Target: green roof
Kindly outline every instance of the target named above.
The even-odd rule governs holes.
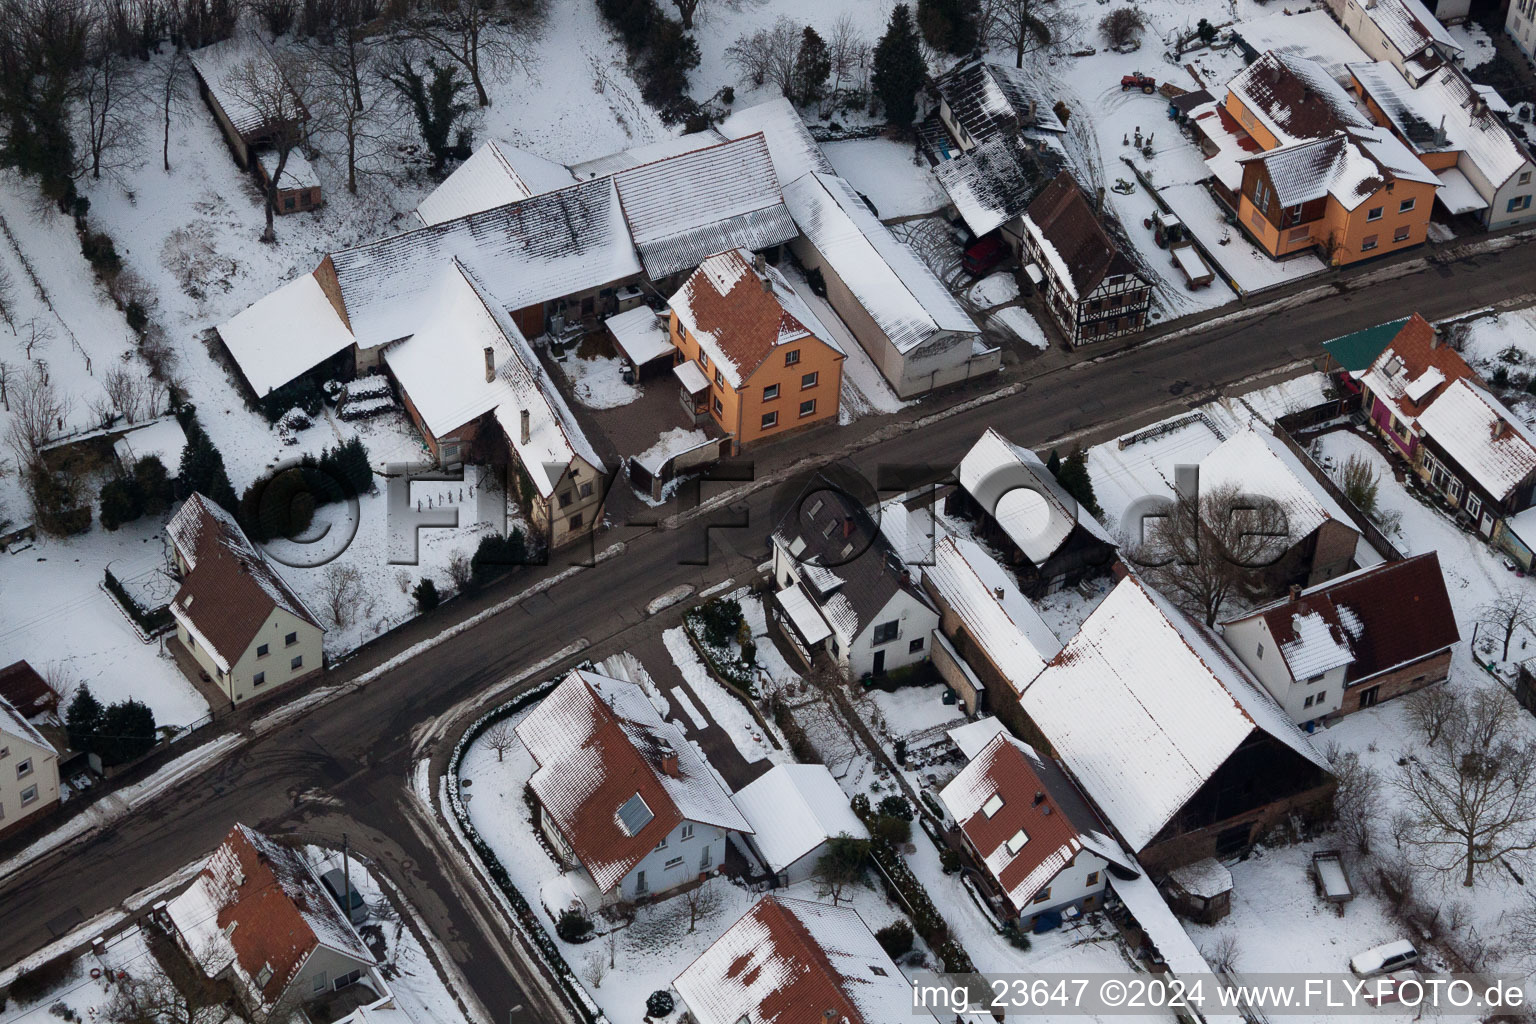
[[[1368,368],[1393,340],[1410,318],[1407,317],[1368,328],[1324,342],[1323,347],[1344,370],[1353,373],[1361,372]]]

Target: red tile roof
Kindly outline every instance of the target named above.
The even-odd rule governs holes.
[[[54,701],[54,696],[42,676],[37,673],[27,661],[22,660],[0,669],[0,698],[7,702],[25,717],[30,718],[47,711]]]
[[[1345,673],[1348,685],[1440,652],[1461,639],[1435,551],[1403,560],[1387,563],[1305,590],[1295,599],[1288,599],[1266,606],[1243,618],[1261,615],[1282,650],[1296,640],[1295,617],[1314,612],[1326,622],[1334,637],[1347,645],[1355,657]]]
[[[1460,354],[1439,338],[1433,325],[1416,312],[1407,321],[1390,343],[1377,357],[1364,375],[1377,397],[1396,408],[1402,418],[1409,420],[1416,418],[1455,380],[1466,378],[1480,384],[1481,380]],[[1391,381],[1412,382],[1432,369],[1438,370],[1445,380],[1414,400],[1398,386],[1392,386]],[[1390,375],[1385,372],[1395,357],[1401,358],[1403,365],[1401,371]]]
[[[705,342],[712,341],[734,367],[739,381],[746,382],[776,346],[816,334],[814,329],[790,311],[775,290],[772,271],[761,277],[744,250],[734,249],[709,256],[671,299],[671,305],[690,332]],[[800,301],[793,297],[790,304],[798,306]]]

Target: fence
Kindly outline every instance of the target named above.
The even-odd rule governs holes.
[[[1277,424],[1274,433],[1292,452],[1323,489],[1347,511],[1368,542],[1385,556],[1388,561],[1400,561],[1405,557],[1379,528],[1350,501],[1339,487],[1321,468],[1284,427]]]

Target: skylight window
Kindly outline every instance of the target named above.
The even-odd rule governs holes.
[[[1028,837],[1024,830],[1020,829],[1011,837],[1007,841],[1005,845],[1007,851],[1010,856],[1014,856],[1025,846],[1028,841]]]
[[[982,809],[983,814],[989,819],[993,817],[1002,808],[1004,801],[1000,794],[995,793],[983,804]]]
[[[640,794],[636,793],[623,804],[617,811],[615,816],[621,828],[631,837],[635,836],[655,816]]]

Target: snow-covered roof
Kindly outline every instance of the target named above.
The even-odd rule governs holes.
[[[1287,11],[1241,22],[1234,30],[1252,51],[1260,54],[1270,51],[1314,61],[1322,66],[1340,84],[1347,84],[1350,76],[1349,64],[1369,59],[1365,53],[1326,10],[1320,8],[1299,13]]]
[[[1344,0],[1357,8],[1380,29],[1389,43],[1404,57],[1414,56],[1430,45],[1453,54],[1461,52],[1463,48],[1421,0]]]
[[[845,795],[827,768],[820,764],[780,764],[732,795],[732,800],[752,829],[754,844],[774,873],[782,872],[830,839],[842,835],[867,839],[867,829],[853,812]]]
[[[247,537],[232,515],[200,493],[193,492],[167,524],[166,533],[188,568],[170,605],[173,616],[199,637],[219,668],[227,673],[250,646],[274,609],[281,609],[319,629],[319,622],[299,597]]]
[[[797,584],[777,592],[775,596],[804,641],[810,645],[818,644],[831,636],[832,630],[802,587]]]
[[[369,349],[413,334],[419,327],[424,297],[438,282],[437,271],[456,257],[485,287],[503,309],[515,310],[634,277],[641,272],[613,181],[605,179],[576,185],[332,253],[327,257],[334,269],[348,323],[361,348]]]
[[[219,335],[256,395],[263,396],[352,345],[354,338],[321,287],[314,274],[308,273],[289,281],[216,328]]]
[[[0,735],[6,735],[50,750],[54,749],[37,729],[11,704],[4,697],[0,697]]]
[[[1355,530],[1352,519],[1288,448],[1270,431],[1253,428],[1226,440],[1200,462],[1200,487],[1206,490],[1235,486],[1243,493],[1272,500],[1284,511],[1291,543],[1299,542],[1330,520]]]
[[[681,822],[690,821],[741,832],[752,831],[703,757],[674,724],[663,719],[639,685],[579,669],[569,674],[516,728],[516,733],[539,765],[528,783],[601,891],[609,892],[664,838]],[[621,820],[620,810],[638,797],[652,816],[636,823]]]
[[[1219,643],[1132,575],[1115,587],[1046,669],[1021,693],[1020,704],[1092,799],[1135,850],[1143,849],[1251,734],[1263,731],[1321,769],[1326,763],[1275,702]]]
[[[1053,132],[1066,131],[1047,99],[1040,95],[1027,72],[1009,65],[977,59],[959,65],[935,79],[932,86],[945,101],[957,123],[978,144],[1001,132],[1034,127]]]
[[[739,388],[752,375],[774,349],[813,337],[841,353],[830,332],[793,290],[778,269],[766,264],[756,268],[753,254],[743,249],[731,249],[708,256],[668,301],[681,324],[707,354],[713,368],[718,368],[732,388]]]
[[[1484,199],[1470,179],[1456,167],[1449,167],[1436,172],[1440,185],[1436,193],[1436,198],[1449,214],[1456,215],[1475,212],[1490,207],[1489,201]]]
[[[1112,874],[1109,879],[1110,885],[1175,976],[1186,981],[1211,973],[1212,969],[1180,921],[1169,907],[1158,887],[1145,871],[1129,879]],[[1245,1017],[1235,1012],[1221,1012],[1208,1004],[1199,1015],[1206,1024],[1244,1024]]]
[[[1390,132],[1377,126],[1347,128],[1325,137],[1290,143],[1247,159],[1264,163],[1281,206],[1295,206],[1330,195],[1347,210],[1355,210],[1388,185],[1393,178],[1439,186],[1439,179]]]
[[[1460,378],[1444,390],[1418,417],[1420,429],[1487,492],[1501,501],[1507,500],[1536,470],[1536,443],[1519,417],[1490,393],[1467,378]]]
[[[444,436],[492,411],[540,496],[547,499],[578,457],[600,473],[605,469],[589,439],[515,323],[467,268],[456,259],[440,271],[436,287],[422,299],[421,329],[409,338],[385,349],[384,358],[433,436]],[[491,349],[494,369],[491,381],[486,379],[485,350]],[[523,438],[521,413],[528,412],[528,437]]]
[[[943,284],[910,248],[897,239],[869,210],[846,180],[832,174],[810,173],[791,183],[784,191],[784,200],[801,231],[899,352],[910,353],[940,332],[979,334],[978,328]]]
[[[1049,181],[1059,162],[1051,150],[1030,144],[1016,133],[999,133],[971,150],[939,163],[933,170],[965,224],[978,237],[987,234],[1021,215]]]
[[[181,456],[187,441],[185,433],[179,421],[173,415],[167,415],[160,419],[128,431],[114,443],[114,452],[124,469],[130,469],[138,460],[149,457],[158,458],[167,471],[169,477],[174,478],[178,475]]]
[[[250,98],[251,90],[244,81],[251,74],[270,74],[275,81],[283,75],[263,39],[253,35],[245,35],[224,40],[190,51],[188,55],[194,69],[237,133],[249,142],[262,137],[267,127],[265,112]]]
[[[1352,63],[1350,69],[1363,91],[1377,104],[1396,132],[1416,153],[1459,152],[1492,185],[1487,194],[1478,193],[1487,205],[1499,187],[1521,170],[1530,168],[1530,158],[1524,146],[1461,68],[1449,65],[1439,67],[1414,88],[1393,66],[1385,62]]]
[[[724,137],[714,129],[706,129],[700,132],[665,138],[629,149],[607,154],[571,165],[570,170],[578,181],[611,176],[620,171],[665,159],[711,146],[723,141]]]
[[[203,965],[212,977],[226,964],[233,964],[267,1007],[278,1002],[317,948],[323,947],[364,968],[373,966],[374,958],[336,902],[321,885],[301,851],[278,843],[239,823],[212,855],[190,888],[167,903],[168,915],[191,949],[198,955],[208,952],[216,962]]]
[[[1206,166],[1223,185],[1233,192],[1240,191],[1244,171],[1241,163],[1257,152],[1257,143],[1229,116],[1224,114],[1216,103],[1212,102],[1190,112],[1191,122],[1198,133],[1215,151],[1205,159]]]
[[[290,151],[284,162],[283,171],[278,183],[279,190],[293,190],[319,187],[321,183],[318,174],[300,149],[296,148]],[[272,150],[264,150],[257,154],[257,159],[266,175],[269,179],[277,168],[279,154]]]
[[[739,139],[761,132],[766,139],[776,175],[781,183],[790,183],[810,172],[834,173],[834,169],[822,150],[789,100],[779,97],[732,113],[716,127],[720,135],[728,139]]]
[[[913,1008],[912,988],[855,910],[775,895],[763,897],[674,980],[673,986],[698,1024],[787,1024],[825,1017],[848,1024],[883,1024],[918,1019],[930,1023],[934,1018]]]
[[[1002,731],[982,746],[938,796],[1016,909],[1020,910],[1085,848],[1128,870],[1133,863],[1056,763]]]
[[[960,485],[984,509],[994,517],[1004,532],[1037,567],[1044,564],[1064,543],[1077,524],[1102,541],[1113,544],[1113,539],[1088,511],[1071,498],[1034,452],[1009,442],[993,428],[988,429],[962,459],[957,474]]]
[[[1345,127],[1366,127],[1371,123],[1358,109],[1340,84],[1316,61],[1282,52],[1267,52],[1234,77],[1228,84],[1228,90],[1283,146],[1300,141],[1326,137]]]
[[[962,537],[946,536],[936,543],[933,564],[923,567],[923,577],[962,622],[968,634],[997,669],[1005,674],[1015,691],[1022,690],[1060,650],[1062,645],[1035,609],[1018,590],[1009,573],[975,542]]]
[[[642,304],[632,309],[606,318],[604,324],[611,334],[622,353],[637,367],[656,359],[670,355],[676,350],[670,339],[665,318],[647,305]]]
[[[527,151],[492,140],[483,144],[435,189],[417,205],[416,213],[424,225],[434,225],[569,186],[577,181],[566,167]]]
[[[765,249],[793,238],[799,233],[784,203],[765,137],[760,133],[620,171],[614,175],[624,214],[647,274],[653,281],[697,266],[709,255],[730,248]]]
[[[1169,871],[1169,879],[1190,895],[1208,899],[1233,890],[1233,881],[1230,871],[1219,861],[1213,858],[1206,858]]]

